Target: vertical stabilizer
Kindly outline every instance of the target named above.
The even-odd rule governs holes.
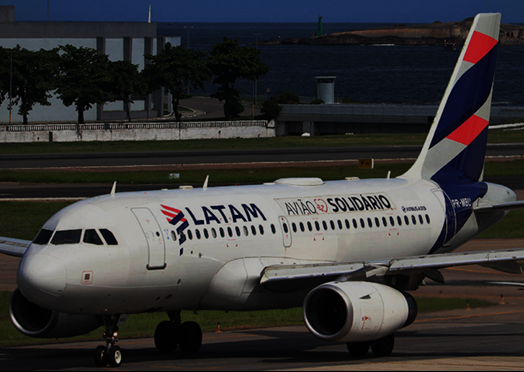
[[[500,14],[478,14],[475,18],[431,128],[420,155],[410,170],[400,177],[433,180],[440,184],[463,180],[475,182],[481,180],[486,149],[492,90],[500,25]]]

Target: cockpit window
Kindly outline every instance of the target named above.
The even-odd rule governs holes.
[[[103,243],[101,239],[95,229],[86,229],[84,235],[83,242],[89,244],[99,245],[103,245]]]
[[[82,230],[80,229],[76,229],[74,230],[62,230],[56,231],[56,232],[51,241],[51,244],[57,245],[72,244],[76,244],[80,243],[80,241]]]
[[[42,229],[37,235],[32,243],[42,245],[47,245],[49,242],[53,233],[53,231],[45,229]]]
[[[115,237],[111,231],[107,229],[99,229],[100,232],[108,245],[118,245],[118,243]]]

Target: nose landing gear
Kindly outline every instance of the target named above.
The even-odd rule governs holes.
[[[120,347],[115,345],[118,341],[118,323],[121,315],[111,315],[103,318],[104,323],[106,330],[103,337],[106,342],[106,346],[100,345],[96,348],[93,356],[96,367],[104,367],[108,365],[112,367],[119,367],[122,362],[122,353]]]

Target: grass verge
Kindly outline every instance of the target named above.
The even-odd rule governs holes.
[[[303,324],[302,311],[301,307],[284,310],[274,310],[247,312],[203,311],[196,315],[188,311],[182,311],[182,320],[187,321],[197,321],[204,331],[216,331],[220,321],[221,331],[237,329],[258,328],[297,325]],[[7,309],[10,296],[10,292],[0,292],[0,342],[0,347],[58,342],[56,340],[46,339],[35,339],[23,335],[16,330],[10,321]],[[163,320],[168,320],[166,313],[152,313],[150,314],[133,314],[129,316],[125,326],[120,329],[120,339],[143,337],[151,337],[158,323]],[[419,312],[427,312],[458,309],[466,309],[467,301],[472,308],[491,306],[495,304],[488,302],[474,299],[442,298],[433,298],[419,297],[417,301],[419,308]],[[68,339],[60,339],[59,342],[79,340],[100,340],[104,329],[100,328],[88,334]]]

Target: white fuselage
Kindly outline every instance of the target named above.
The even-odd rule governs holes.
[[[275,183],[253,186],[123,193],[98,197],[76,203],[56,214],[42,227],[53,232],[80,229],[84,238],[87,229],[109,229],[119,241],[117,245],[83,243],[83,238],[77,243],[53,244],[53,239],[46,245],[32,244],[21,262],[18,276],[19,286],[26,297],[42,306],[62,312],[93,314],[114,313],[131,313],[180,309],[213,309],[236,310],[298,306],[307,292],[277,294],[269,293],[258,285],[261,271],[269,265],[315,262],[367,261],[426,254],[432,249],[445,223],[444,195],[435,183],[423,180],[413,181],[397,178],[385,180],[350,180],[326,182],[319,180],[284,179]],[[470,239],[477,231],[473,228],[459,242]],[[457,244],[452,243],[445,250],[453,250]]]

